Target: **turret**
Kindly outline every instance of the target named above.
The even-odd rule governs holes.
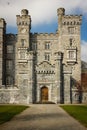
[[[58,21],[58,29],[60,32],[62,25],[62,16],[66,15],[65,14],[65,9],[64,8],[60,8],[58,9],[57,9]]]
[[[18,42],[17,46],[20,47],[24,47],[22,46],[29,48],[30,40],[30,36],[31,22],[31,18],[29,14],[28,16],[28,10],[24,9],[22,10],[21,11],[21,15],[17,15],[17,17],[16,15],[17,19],[18,33]]]

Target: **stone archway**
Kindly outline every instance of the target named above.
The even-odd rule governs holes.
[[[47,102],[48,100],[48,88],[45,86],[44,85],[41,89],[41,102]]]

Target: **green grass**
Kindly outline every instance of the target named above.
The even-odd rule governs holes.
[[[28,108],[28,106],[16,105],[0,105],[0,124],[1,124],[7,121],[12,120],[10,119],[14,117],[13,116],[20,113],[27,108]]]
[[[82,124],[87,127],[87,105],[61,105],[62,108],[73,117],[76,119]]]

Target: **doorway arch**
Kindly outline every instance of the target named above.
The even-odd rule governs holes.
[[[41,89],[41,102],[47,102],[48,100],[48,88],[45,86],[44,85]]]

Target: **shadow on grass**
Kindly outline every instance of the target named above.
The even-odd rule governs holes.
[[[20,106],[16,105],[1,105],[0,108],[0,124],[1,124],[10,120],[16,115],[20,113],[27,108],[29,108],[27,106],[23,106],[19,105]]]

